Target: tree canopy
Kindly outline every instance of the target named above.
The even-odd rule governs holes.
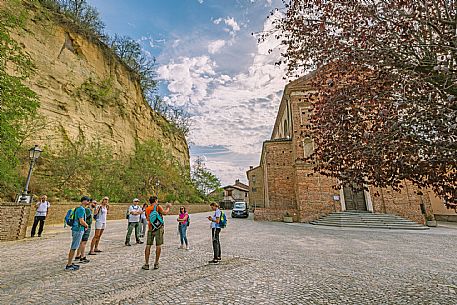
[[[439,0],[392,0],[386,1],[358,0],[336,1],[292,0],[284,2],[286,7],[285,14],[275,21],[275,32],[263,35],[276,35],[286,47],[284,56],[288,69],[289,76],[299,76],[312,70],[316,71],[312,81],[318,92],[313,104],[314,113],[311,118],[310,136],[315,140],[315,151],[312,157],[317,161],[316,171],[326,175],[336,177],[344,184],[357,183],[399,189],[403,180],[407,179],[420,187],[431,187],[436,193],[449,202],[457,201],[457,72],[456,68],[457,44],[457,1]]]

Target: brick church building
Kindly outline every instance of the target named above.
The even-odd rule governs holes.
[[[250,206],[255,208],[255,219],[281,221],[286,213],[293,216],[295,222],[309,222],[332,212],[350,210],[392,214],[404,217],[419,223],[425,223],[425,214],[432,214],[430,194],[422,190],[423,195],[417,195],[418,189],[409,183],[405,183],[401,193],[388,188],[381,188],[369,187],[367,191],[353,192],[351,188],[344,188],[336,191],[333,187],[338,183],[335,179],[322,176],[313,172],[313,164],[309,161],[302,161],[313,152],[313,141],[308,135],[308,120],[311,112],[310,101],[314,92],[308,81],[311,76],[308,75],[289,83],[285,88],[270,140],[264,141],[259,166],[253,167],[248,171]]]

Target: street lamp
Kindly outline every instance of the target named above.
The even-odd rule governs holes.
[[[40,156],[42,152],[42,150],[37,146],[39,145],[35,145],[34,147],[29,150],[29,154],[30,164],[28,175],[25,187],[23,192],[19,199],[19,202],[24,203],[31,203],[31,196],[28,196],[28,190],[32,173],[33,167],[36,161]]]

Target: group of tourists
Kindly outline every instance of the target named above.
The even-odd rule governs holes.
[[[108,197],[104,197],[100,204],[86,196],[83,196],[79,207],[69,210],[65,218],[65,223],[71,227],[72,235],[72,240],[65,269],[69,271],[74,271],[79,269],[78,262],[82,264],[91,262],[86,256],[86,245],[91,233],[91,227],[95,219],[95,233],[92,239],[90,249],[88,255],[96,255],[102,251],[98,248],[102,234],[106,227],[106,221],[109,208]],[[126,217],[128,221],[127,232],[125,240],[125,246],[131,246],[130,239],[134,230],[137,244],[143,244],[142,237],[146,237],[146,245],[144,254],[145,258],[145,262],[141,269],[146,270],[150,269],[149,263],[150,253],[155,239],[155,257],[153,269],[158,269],[161,252],[161,247],[164,242],[164,223],[163,216],[169,214],[172,205],[168,203],[163,207],[158,204],[158,198],[155,196],[151,196],[148,203],[141,207],[139,204],[139,199],[135,198],[132,204],[126,212]],[[219,235],[226,222],[225,214],[219,208],[218,203],[211,203],[210,206],[214,212],[214,216],[207,216],[211,224],[213,250],[214,254],[213,259],[208,263],[217,264],[221,261],[221,251]],[[187,229],[190,223],[190,217],[185,207],[181,207],[177,219],[181,246],[178,248],[189,250],[189,243],[187,237]],[[41,203],[43,207],[47,201],[44,195]],[[40,226],[39,235],[43,232]],[[41,206],[37,204],[37,211]],[[40,217],[35,219],[40,222]],[[34,228],[31,233],[34,235]],[[51,205],[47,202],[47,207]],[[146,233],[146,226],[148,229]]]
[[[68,255],[68,261],[65,270],[78,270],[80,265],[72,263],[75,260],[83,264],[91,262],[86,256],[86,244],[89,239],[93,222],[95,219],[95,232],[91,242],[89,255],[96,255],[102,251],[99,248],[100,239],[106,227],[107,216],[109,209],[109,197],[104,197],[100,204],[85,195],[81,199],[81,205],[74,209],[68,211],[65,219],[65,223],[71,226],[72,236],[72,241]]]

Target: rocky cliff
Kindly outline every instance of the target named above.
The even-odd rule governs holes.
[[[52,150],[57,150],[64,141],[73,141],[83,138],[89,142],[99,142],[112,147],[117,154],[131,153],[134,149],[136,141],[143,142],[150,139],[155,139],[170,149],[171,153],[184,165],[189,165],[189,153],[185,138],[173,128],[165,119],[154,112],[145,102],[138,82],[126,66],[104,45],[79,34],[69,26],[59,21],[54,14],[35,4],[27,7],[28,17],[23,27],[12,29],[12,36],[31,57],[36,67],[36,71],[28,81],[28,85],[39,95],[41,105],[39,111],[46,120],[46,127],[39,131],[33,142],[48,147]]]

